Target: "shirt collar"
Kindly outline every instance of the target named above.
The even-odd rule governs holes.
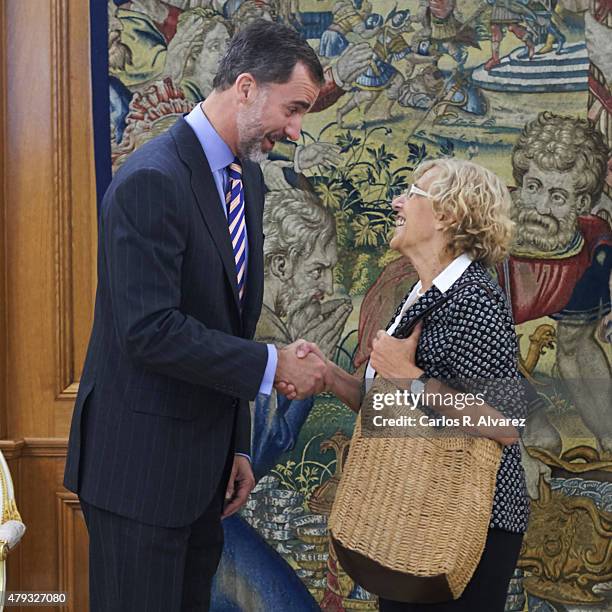
[[[472,259],[468,254],[464,253],[456,258],[438,275],[433,279],[432,284],[443,294],[460,278],[470,265],[472,263]],[[422,284],[420,279],[414,287],[414,293],[420,291]]]
[[[185,120],[193,130],[202,147],[212,172],[214,172],[224,169],[234,161],[234,155],[231,150],[212,125],[202,109],[201,104],[197,104],[185,118]]]

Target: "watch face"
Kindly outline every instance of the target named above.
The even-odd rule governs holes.
[[[422,380],[416,379],[412,381],[410,389],[412,394],[417,395],[421,394],[424,390],[425,386],[425,384]]]

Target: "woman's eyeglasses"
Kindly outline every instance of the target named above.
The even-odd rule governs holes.
[[[414,184],[410,184],[404,195],[407,197],[410,197],[414,195],[417,195],[433,199],[433,196],[427,192],[421,189]]]

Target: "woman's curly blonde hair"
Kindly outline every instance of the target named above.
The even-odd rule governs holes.
[[[487,169],[472,162],[450,158],[445,158],[422,162],[414,171],[414,182],[434,167],[439,171],[427,190],[432,197],[434,214],[443,220],[448,241],[448,248],[455,257],[466,252],[473,260],[482,262],[487,267],[503,260],[508,255],[515,223],[511,219],[512,200],[507,187],[496,175]]]

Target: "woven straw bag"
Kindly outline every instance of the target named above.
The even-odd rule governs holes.
[[[329,520],[330,537],[339,562],[350,577],[370,592],[395,601],[430,603],[458,599],[478,566],[486,540],[502,446],[490,439],[466,435],[460,437],[432,436],[430,427],[419,436],[415,430],[410,437],[370,437],[363,435],[361,422],[364,409],[371,409],[373,393],[395,392],[395,386],[378,376],[363,401]],[[418,418],[424,413],[416,409],[409,414]]]

